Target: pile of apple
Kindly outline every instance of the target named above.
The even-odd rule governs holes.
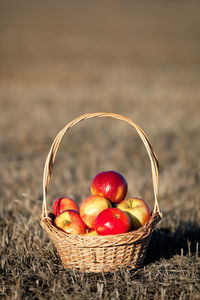
[[[105,171],[96,175],[92,180],[91,189],[92,195],[81,202],[80,208],[75,200],[67,197],[60,197],[54,201],[53,206],[54,223],[56,227],[70,234],[103,235],[113,235],[127,232],[138,229],[139,227],[144,225],[149,219],[151,215],[151,211],[147,203],[143,199],[135,198],[137,197],[125,199],[128,187],[126,179],[119,173],[114,171]]]

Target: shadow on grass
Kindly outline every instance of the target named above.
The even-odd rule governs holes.
[[[199,251],[200,235],[200,227],[195,223],[184,222],[180,222],[179,226],[172,232],[168,229],[164,228],[157,230],[154,232],[150,241],[145,260],[145,265],[149,263],[153,263],[161,258],[168,259],[172,258],[175,254],[182,255],[191,255]]]

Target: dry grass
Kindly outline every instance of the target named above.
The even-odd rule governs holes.
[[[0,7],[1,44],[0,53],[0,149],[0,180],[1,184],[0,195],[0,298],[5,299],[200,299],[200,262],[199,253],[200,231],[200,149],[199,145],[200,75],[200,25],[197,1],[175,3],[164,1],[133,2],[93,4],[89,2],[77,6],[61,1],[59,8],[50,0],[47,6],[36,1],[10,3],[2,0]],[[95,111],[109,111],[126,115],[140,124],[149,136],[160,161],[160,204],[164,218],[153,235],[148,251],[144,268],[135,272],[123,269],[116,273],[100,274],[86,274],[63,269],[54,247],[40,226],[42,178],[43,165],[51,143],[57,132],[68,122],[80,114]],[[89,195],[91,178],[100,170],[114,169],[124,174],[129,184],[129,195],[141,196],[153,206],[150,165],[144,147],[134,131],[127,125],[115,120],[102,119],[98,120],[88,120],[74,127],[65,137],[59,150],[48,195],[49,208],[55,198],[63,194],[76,198],[79,202]]]

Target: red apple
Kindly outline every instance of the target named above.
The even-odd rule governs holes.
[[[150,219],[151,215],[151,210],[148,205],[143,199],[137,198],[131,198],[121,201],[117,206],[118,208],[127,213],[130,215],[132,223],[132,229],[137,229],[141,226],[142,226]]]
[[[101,196],[90,196],[83,201],[80,206],[80,215],[85,224],[91,229],[93,229],[95,226],[95,221],[98,214],[105,209],[112,206],[109,200]]]
[[[62,212],[58,215],[56,217],[54,222],[57,227],[68,233],[78,235],[78,234],[82,234],[86,232],[87,227],[81,218],[79,212],[75,210],[70,210],[70,209]]]
[[[72,199],[67,197],[61,197],[57,199],[56,199],[53,204],[52,208],[53,212],[54,215],[56,216],[62,212],[62,211],[66,210],[71,209],[79,211],[79,209],[78,205],[75,200]]]
[[[91,191],[93,195],[97,195],[102,196],[108,199],[114,203],[118,203],[124,199],[127,193],[127,183],[125,179],[120,173],[113,171],[105,171],[100,173],[99,173],[93,178],[91,186]]]
[[[128,232],[131,228],[131,220],[129,216],[118,208],[115,208],[111,207],[113,208],[108,208],[104,210],[97,216],[95,225],[95,229],[99,235],[113,235]]]

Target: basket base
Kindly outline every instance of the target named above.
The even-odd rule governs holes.
[[[147,248],[151,237],[151,233],[142,243],[137,243],[134,245],[112,247],[105,248],[99,249],[88,249],[87,253],[87,257],[85,257],[85,253],[79,249],[79,256],[77,256],[77,251],[70,247],[63,249],[56,245],[57,251],[61,259],[63,267],[66,269],[74,269],[85,272],[89,273],[94,272],[94,273],[103,272],[109,272],[116,271],[123,267],[133,269],[137,269],[142,268],[146,254]]]
[[[87,273],[101,273],[101,272],[105,273],[110,272],[114,272],[118,271],[122,268],[128,268],[126,269],[136,270],[140,269],[144,266],[143,264],[144,258],[138,265],[134,264],[133,265],[129,264],[122,264],[115,266],[106,265],[98,264],[93,264],[85,266],[82,266],[80,265],[76,267],[74,265],[66,264],[62,263],[63,267],[67,270],[73,270],[82,272]]]

